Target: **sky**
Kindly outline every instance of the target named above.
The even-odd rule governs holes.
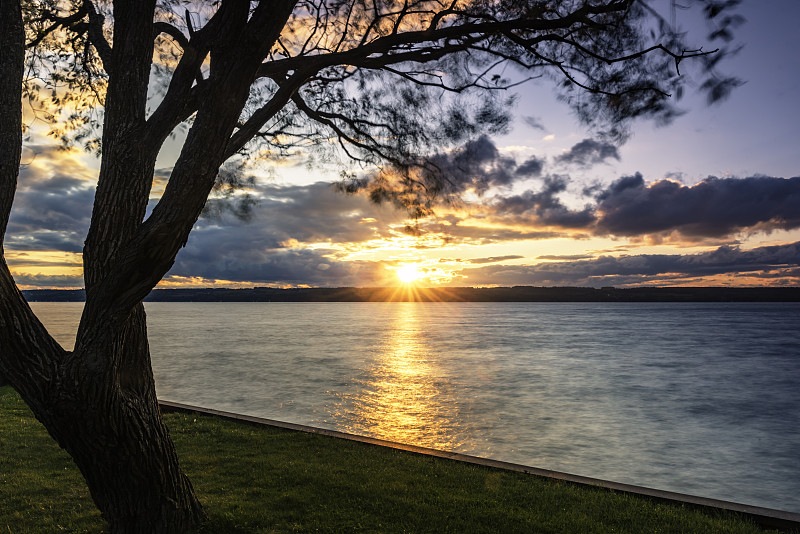
[[[420,286],[699,286],[800,285],[800,32],[800,3],[796,0],[745,0],[740,10],[747,20],[735,36],[745,47],[722,68],[747,82],[721,103],[709,107],[699,94],[688,94],[679,104],[685,113],[668,126],[634,123],[632,138],[619,147],[593,139],[546,83],[531,82],[513,89],[518,96],[511,132],[501,136],[476,138],[440,157],[455,168],[466,163],[478,165],[483,194],[469,195],[458,205],[437,207],[433,218],[418,221],[415,232],[408,232],[407,213],[390,205],[372,205],[364,195],[346,195],[333,190],[339,168],[306,162],[269,166],[260,163],[249,171],[257,180],[248,192],[255,203],[245,220],[223,203],[214,204],[195,227],[186,246],[159,287],[373,287],[413,283]],[[24,151],[20,180],[5,242],[6,258],[20,288],[82,288],[81,251],[88,226],[99,163],[92,155],[76,150],[63,151],[33,129]],[[167,144],[159,160],[155,192],[164,184],[180,139]],[[680,24],[701,37],[707,30],[698,19],[681,14]]]

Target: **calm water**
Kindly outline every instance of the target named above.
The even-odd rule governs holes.
[[[791,511],[800,513],[800,304],[452,303],[147,303],[153,359],[159,398],[482,456],[577,474]],[[34,309],[64,345],[70,347],[82,304],[34,303]]]

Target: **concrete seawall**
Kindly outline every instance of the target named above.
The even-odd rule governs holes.
[[[164,412],[175,411],[213,415],[245,423],[269,426],[297,431],[317,434],[390,448],[472,464],[525,473],[589,487],[601,488],[643,497],[656,501],[684,505],[711,511],[725,510],[737,513],[750,519],[761,526],[792,532],[800,532],[800,514],[690,495],[580,476],[496,460],[416,446],[297,424],[278,421],[167,401],[159,401]]]

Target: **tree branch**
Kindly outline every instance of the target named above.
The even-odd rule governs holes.
[[[487,21],[465,23],[433,29],[432,24],[425,30],[392,33],[367,42],[367,37],[371,30],[372,25],[366,30],[360,45],[344,51],[312,55],[300,55],[263,64],[258,74],[262,78],[303,68],[313,68],[317,71],[329,66],[340,65],[369,66],[373,69],[379,60],[386,65],[407,61],[429,61],[455,51],[463,50],[467,46],[497,35],[507,35],[512,31],[549,31],[568,28],[578,22],[583,22],[591,15],[606,14],[627,9],[633,0],[624,0],[594,7],[588,4],[573,12],[557,19],[538,19],[523,17],[501,21],[493,19]],[[444,52],[437,54],[431,54],[421,49],[404,52],[397,52],[412,46],[426,43],[444,43],[439,48]],[[471,18],[485,18],[478,14],[465,13],[464,16]],[[457,41],[458,45],[450,44]]]
[[[353,129],[358,131],[358,128],[354,126],[355,121],[338,114],[325,114],[310,107],[302,98],[299,94],[295,94],[292,99],[296,106],[311,119],[331,129],[339,138],[341,147],[348,155],[351,159],[358,160],[360,159],[351,154],[347,148],[341,141],[345,141],[358,148],[377,155],[381,158],[391,163],[399,165],[403,163],[381,149],[380,145],[376,142],[370,144],[359,140],[349,135],[341,128],[336,123],[333,119],[336,118],[349,122]],[[371,135],[366,138],[372,139]]]
[[[682,60],[691,58],[705,56],[719,52],[719,48],[709,51],[703,51],[702,48],[694,50],[684,50],[679,54],[670,50],[662,44],[658,44],[624,56],[610,58],[589,49],[572,39],[565,38],[556,34],[547,34],[531,40],[518,39],[510,33],[505,35],[514,40],[520,44],[529,48],[534,44],[545,41],[558,42],[568,45],[597,60],[610,65],[617,63],[628,61],[642,57],[652,52],[659,50],[673,58],[675,62],[677,74],[680,75],[679,65]]]
[[[105,37],[103,30],[104,17],[97,12],[91,0],[84,0],[83,7],[87,12],[89,20],[88,29],[88,33],[90,41],[97,51],[106,71],[110,76],[112,67],[111,54],[111,47]]]
[[[24,29],[19,2],[2,2],[0,16],[0,74],[0,256],[17,183],[22,149],[22,88],[25,60],[25,42]]]
[[[60,17],[47,11],[42,17],[38,18],[35,22],[44,22],[51,21],[50,25],[39,32],[35,38],[30,42],[26,44],[26,48],[34,48],[55,31],[62,27],[67,28],[81,21],[87,13],[86,8],[86,2],[74,13],[65,17]]]
[[[184,51],[190,46],[190,41],[178,28],[171,24],[161,21],[154,22],[154,39],[162,33],[168,35],[179,44]]]
[[[244,147],[259,131],[266,123],[285,107],[308,77],[302,73],[297,73],[279,85],[279,89],[266,104],[253,113],[249,119],[238,129],[228,141],[224,154],[225,161]]]
[[[50,12],[45,12],[36,22],[51,22],[51,24],[39,32],[35,38],[27,44],[25,48],[34,48],[41,44],[47,37],[60,28],[72,31],[79,35],[87,34],[88,40],[96,50],[106,71],[110,74],[112,68],[111,53],[111,47],[105,37],[103,30],[104,17],[98,13],[91,0],[84,0],[76,12],[64,17],[58,16]],[[83,21],[86,17],[88,22]]]
[[[148,119],[146,126],[146,143],[150,146],[159,147],[178,124],[185,120],[198,110],[207,92],[207,81],[199,74],[215,40],[220,39],[222,30],[225,24],[229,4],[224,4],[202,28],[192,30],[190,38],[186,38],[177,28],[165,23],[156,23],[154,31],[165,33],[176,39],[183,49],[183,53],[173,73],[165,96]]]

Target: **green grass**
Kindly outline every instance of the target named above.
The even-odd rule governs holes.
[[[243,424],[211,416],[170,413],[165,416],[183,463],[210,517],[202,533],[330,532],[585,533],[625,532],[660,533],[752,533],[764,531],[730,513],[707,514],[690,508],[654,503],[648,500],[597,489],[589,489],[519,473],[498,470],[317,435]],[[49,437],[11,388],[0,388],[0,533],[104,532],[104,525],[73,462]]]

